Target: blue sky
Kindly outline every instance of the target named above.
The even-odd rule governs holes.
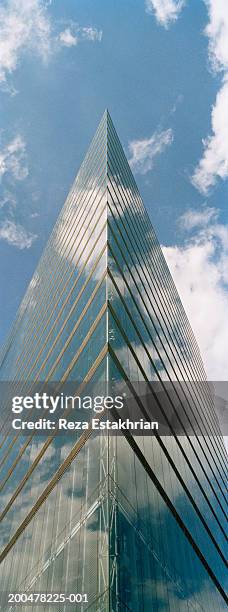
[[[228,297],[228,213],[227,208],[228,182],[228,6],[226,0],[123,0],[51,0],[6,0],[1,3],[0,16],[0,265],[1,291],[0,314],[1,325],[0,344],[4,341],[49,235],[103,112],[108,107],[133,171],[198,340],[209,376],[215,379],[227,379],[228,360],[227,355],[228,333],[227,317]]]

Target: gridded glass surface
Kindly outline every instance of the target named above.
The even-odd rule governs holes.
[[[183,612],[225,610],[226,498],[226,456],[200,354],[197,344],[108,112],[103,117],[23,300],[1,357],[0,380],[29,382],[40,381],[75,381],[83,387],[85,379],[97,382],[118,380],[133,385],[139,381],[181,382],[180,403],[184,410],[187,381],[205,381],[197,394],[194,386],[187,398],[190,432],[184,436],[128,438],[91,434],[86,438],[77,433],[52,439],[13,433],[6,421],[1,431],[0,470],[1,514],[0,533],[2,556],[1,573],[2,604],[5,611],[4,592],[15,591],[41,592],[52,591],[88,593],[88,603],[82,610],[147,612],[165,610]],[[203,423],[204,435],[199,435],[199,416]],[[71,606],[58,604],[58,610],[71,610]],[[43,610],[35,605],[24,610]]]

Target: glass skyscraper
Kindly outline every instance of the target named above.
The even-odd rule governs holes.
[[[88,382],[124,381],[131,387],[144,381],[149,388],[157,381],[164,385],[165,394],[179,393],[179,419],[187,406],[188,429],[185,436],[171,436],[97,435],[94,431],[39,438],[33,434],[24,436],[2,420],[0,455],[1,525],[1,557],[0,576],[3,610],[18,610],[17,605],[5,603],[5,593],[55,592],[88,594],[87,601],[75,604],[65,603],[22,606],[24,610],[87,610],[91,612],[214,611],[225,610],[227,601],[225,593],[227,529],[226,486],[226,454],[198,346],[109,114],[106,110],[58,219],[22,302],[16,319],[1,355],[0,374],[1,381],[32,383],[39,381],[76,381],[80,392]],[[177,390],[173,381],[182,382]],[[193,382],[201,381],[199,388]]]

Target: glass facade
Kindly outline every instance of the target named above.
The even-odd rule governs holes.
[[[172,386],[183,409],[187,402],[188,433],[181,436],[108,436],[89,431],[60,437],[39,438],[32,433],[26,437],[12,430],[6,420],[1,429],[0,469],[1,511],[0,533],[1,541],[1,586],[3,610],[18,609],[5,605],[5,592],[39,592],[88,593],[88,601],[80,605],[65,604],[23,606],[23,610],[71,610],[147,612],[165,610],[181,612],[195,610],[214,611],[226,609],[225,581],[226,575],[226,455],[199,349],[109,114],[105,112],[22,302],[15,322],[1,355],[0,381],[32,383],[36,381],[75,381],[82,391],[86,381],[124,381],[133,388],[135,383],[160,381],[168,395],[167,381]],[[199,390],[193,385],[189,388],[189,381],[204,381]],[[182,382],[179,391],[173,386],[174,381]]]

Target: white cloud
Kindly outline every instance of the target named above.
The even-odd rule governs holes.
[[[205,29],[205,33],[209,39],[209,54],[212,67],[217,71],[220,70],[228,70],[228,6],[226,0],[203,0],[208,10],[209,20],[208,24]]]
[[[193,173],[192,180],[193,185],[204,195],[208,195],[210,190],[216,183],[218,178],[225,180],[228,176],[228,5],[227,0],[203,0],[208,12],[208,16],[209,20],[204,32],[209,41],[208,50],[209,58],[212,69],[215,73],[223,73],[222,84],[212,108],[211,119],[211,135],[202,141],[204,150],[201,158]],[[179,16],[181,11],[185,4],[185,0],[146,0],[146,5],[147,11],[154,14],[158,22],[167,29]]]
[[[28,170],[26,162],[26,145],[24,139],[19,135],[18,135],[13,139],[6,145],[0,151],[0,179],[5,175],[10,173],[16,180],[22,180],[26,178],[28,174]]]
[[[193,174],[192,181],[194,185],[202,194],[207,195],[211,187],[212,187],[217,183],[217,178],[226,179],[228,176],[228,80],[226,80],[217,95],[215,104],[212,109],[211,121],[213,135],[203,141],[204,147],[203,155]]]
[[[187,230],[191,230],[195,228],[204,227],[208,225],[212,221],[216,221],[218,217],[218,210],[213,207],[203,207],[202,210],[195,210],[191,209],[189,210],[181,216],[179,221],[182,228]]]
[[[1,218],[0,225],[0,240],[3,240],[21,250],[30,248],[37,236],[29,232],[20,224],[16,221],[15,217],[17,204],[17,200],[15,194],[11,191],[4,187],[4,181],[9,175],[12,183],[12,178],[21,181],[25,179],[28,174],[28,170],[26,162],[26,146],[25,142],[21,136],[19,134],[5,145],[0,152],[0,180],[3,179],[3,192],[0,201],[0,206],[1,216],[6,218]]]
[[[52,53],[57,51],[60,46],[76,46],[79,40],[100,41],[102,37],[102,31],[92,27],[81,27],[77,24],[73,22],[61,32],[57,36],[58,23],[53,23],[47,9],[47,3],[43,0],[6,0],[0,10],[0,82],[3,88],[12,95],[17,93],[13,86],[7,84],[7,77],[15,71],[19,64],[25,52],[32,52],[39,56],[46,63]]]
[[[59,40],[62,45],[69,47],[76,46],[79,42],[83,41],[100,42],[102,38],[102,31],[92,27],[79,27],[76,23],[71,23],[71,26],[60,32],[59,36]]]
[[[157,21],[161,25],[167,29],[171,24],[177,20],[179,16],[181,11],[185,4],[185,0],[146,0],[146,7],[148,12],[154,14]]]
[[[146,174],[150,170],[151,170],[154,164],[154,158],[158,155],[162,153],[173,141],[173,132],[170,128],[163,131],[155,131],[153,135],[149,139],[131,141],[128,146],[130,155],[129,163],[132,169],[141,174]]]
[[[18,224],[11,220],[5,220],[0,223],[0,240],[4,240],[9,244],[14,246],[21,250],[30,248],[37,237],[36,235],[29,232],[25,229],[22,225]]]
[[[29,50],[34,51],[45,61],[49,57],[51,49],[51,24],[44,3],[40,0],[8,0],[0,9],[0,82],[6,81],[7,75],[11,74],[17,67],[22,55],[24,51]]]
[[[1,91],[5,92],[5,93],[9,94],[9,96],[13,97],[19,93],[17,89],[15,88],[13,84],[6,81],[2,82],[1,80]]]
[[[195,212],[190,211],[180,223],[188,229],[195,229],[195,234],[190,236],[185,242],[183,246],[163,247],[163,251],[197,340],[201,351],[209,380],[227,380],[228,362],[228,355],[227,351],[228,339],[227,315],[228,309],[228,226],[220,224],[216,221],[215,209],[211,209],[211,220],[209,209],[205,209],[209,212],[200,218],[200,213],[197,221]],[[193,223],[189,222],[192,217]]]
[[[197,166],[193,174],[192,181],[195,187],[203,194],[208,194],[211,187],[215,185],[218,178],[225,180],[228,176],[228,7],[227,0],[203,0],[208,10],[209,21],[205,29],[205,33],[209,40],[209,56],[211,65],[214,72],[223,72],[223,78],[222,85],[217,95],[215,103],[212,108],[211,123],[212,134],[207,139],[203,140],[204,149],[202,157]]]
[[[6,189],[5,191],[4,189],[2,196],[0,196],[0,210],[7,208],[9,210],[13,211],[16,207],[17,201],[14,193],[11,192]]]
[[[60,32],[59,37],[59,39],[62,45],[67,47],[76,46],[78,42],[78,38],[74,35],[72,33],[70,29],[71,28],[66,28],[64,31]]]
[[[80,28],[81,36],[86,40],[94,42],[95,41],[99,41],[99,43],[102,39],[103,34],[102,30],[97,30],[96,28],[90,27],[82,27],[84,28]]]

